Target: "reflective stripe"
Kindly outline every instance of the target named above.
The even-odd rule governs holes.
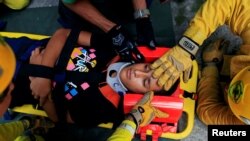
[[[134,135],[135,131],[135,129],[130,125],[125,123],[121,123],[119,127],[120,128],[122,128],[127,130],[132,134],[130,135]]]

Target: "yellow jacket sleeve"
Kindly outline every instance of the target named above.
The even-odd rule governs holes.
[[[0,141],[12,141],[16,139],[14,138],[16,138],[24,133],[24,129],[25,131],[23,123],[20,121],[14,121],[12,122],[4,123],[0,124]]]
[[[223,91],[221,87],[220,88],[219,78],[219,74],[218,70],[216,66],[208,66],[204,68],[203,68],[200,81],[199,80],[197,94],[198,92],[198,98],[196,111],[198,116],[201,121],[207,125],[211,125],[209,124],[216,125],[238,125],[245,124],[242,122],[234,115],[229,106],[225,101]]]
[[[136,124],[133,122],[129,120],[124,120],[121,124],[115,131],[112,135],[113,136],[109,137],[107,141],[131,141],[134,135],[136,128]]]
[[[184,35],[190,38],[196,42],[200,45],[202,44],[204,40],[208,37],[220,26],[225,24],[229,26],[233,33],[242,37],[244,45],[245,44],[249,44],[250,42],[250,1],[248,0],[208,0],[204,2],[204,3],[197,12],[194,17],[190,22],[189,26],[185,32]]]
[[[20,10],[26,7],[27,7],[30,2],[30,0],[4,0],[3,3],[10,8],[16,10]],[[1,0],[0,1],[1,3]]]

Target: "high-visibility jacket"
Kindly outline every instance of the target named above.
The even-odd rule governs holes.
[[[129,120],[124,120],[121,124],[115,131],[112,135],[112,136],[109,137],[107,141],[131,141],[133,137],[136,130],[136,124],[133,122]]]
[[[198,11],[185,32],[184,35],[190,38],[196,42],[201,45],[205,39],[211,35],[218,27],[225,24],[228,25],[232,32],[242,38],[243,44],[238,54],[244,54],[245,57],[250,54],[250,14],[249,16],[250,8],[250,4],[249,0],[207,0],[201,7]],[[220,86],[219,79],[219,72],[215,66],[209,66],[204,68],[203,68],[200,81],[199,79],[197,94],[198,92],[198,98],[197,107],[196,111],[199,118],[206,124],[243,124],[232,112],[227,102],[226,98],[227,92],[223,90]],[[234,68],[232,65],[230,68]]]
[[[243,44],[250,44],[250,14],[249,16],[250,10],[250,4],[249,0],[208,0],[204,2],[204,3],[197,12],[194,17],[191,21],[188,28],[187,29],[184,34],[186,36],[190,38],[196,42],[200,45],[202,44],[204,40],[212,34],[217,28],[218,27],[225,24],[228,25],[232,32],[240,36],[243,40]]]

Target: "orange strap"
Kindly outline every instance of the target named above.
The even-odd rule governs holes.
[[[117,109],[119,104],[120,98],[119,94],[118,94],[108,85],[104,85],[106,86],[99,87],[100,90],[105,98],[111,102]]]

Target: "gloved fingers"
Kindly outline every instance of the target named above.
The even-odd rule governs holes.
[[[164,85],[164,90],[168,91],[175,83],[178,79],[180,77],[180,73],[177,71],[175,72],[173,72],[171,76],[169,78]]]
[[[155,69],[162,65],[164,63],[169,62],[167,60],[168,56],[167,58],[168,54],[167,52],[166,54],[165,54],[161,57],[152,63],[150,66],[151,69]]]
[[[137,62],[141,62],[144,61],[144,58],[142,54],[137,50],[135,42],[133,41],[127,33],[125,29],[123,29],[121,25],[115,25],[107,34],[110,39],[111,43],[111,44],[116,51],[118,52],[121,57],[121,59],[125,61],[129,61],[133,63]]]
[[[133,57],[132,53],[128,51],[124,52],[119,53],[120,56],[122,61],[128,62],[135,63],[136,61]]]
[[[140,53],[138,54],[134,54],[137,62],[144,62],[145,60],[144,56]]]
[[[147,119],[145,116],[144,119],[142,120],[142,124],[141,122],[140,126],[145,126],[151,123],[151,122],[155,117],[153,113],[152,111],[152,114],[148,115]]]
[[[145,109],[145,113],[143,115],[142,121],[140,125],[141,126],[145,126],[149,124],[153,121],[155,117],[161,118],[165,118],[169,117],[169,114],[166,113],[152,106],[147,106]]]
[[[161,118],[165,118],[169,117],[169,114],[162,111],[157,108],[152,107],[154,108],[155,117]]]
[[[157,84],[158,82],[158,85],[162,87],[172,74],[172,73],[174,70],[173,65],[172,67],[170,62],[167,62],[166,65],[163,66],[158,68],[153,72],[152,76],[157,79],[158,79]]]
[[[125,54],[121,56],[123,56],[123,60],[127,62],[135,63],[135,60],[134,60],[131,52],[125,52],[127,53],[123,53]]]
[[[135,46],[131,48],[132,54],[133,54],[135,59],[138,61],[136,62],[144,62],[145,58],[144,57],[141,53],[136,46]]]
[[[145,93],[141,100],[136,104],[139,105],[143,105],[151,103],[152,99],[153,99],[154,93],[153,91],[148,91],[150,92]]]
[[[188,69],[183,72],[183,82],[185,83],[189,80],[191,75],[192,67],[189,67]]]
[[[163,87],[166,83],[170,77],[172,75],[167,71],[165,72],[164,72],[158,80],[157,83],[160,87]]]
[[[158,78],[167,70],[172,66],[172,63],[168,61],[165,61],[165,62],[161,64],[158,68],[155,69],[152,75],[154,78]]]

